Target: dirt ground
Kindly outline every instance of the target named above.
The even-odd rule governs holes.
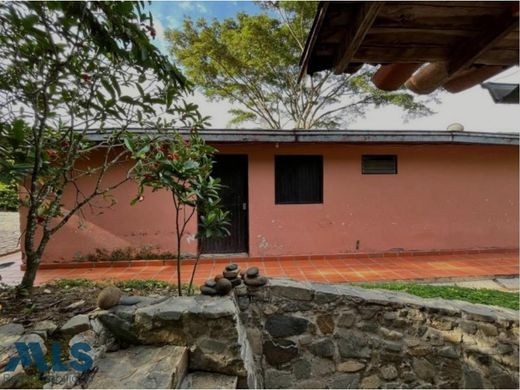
[[[27,328],[31,328],[37,321],[50,320],[60,326],[75,315],[90,312],[96,308],[96,301],[98,294],[105,285],[85,281],[82,285],[68,285],[65,281],[56,282],[34,288],[31,296],[17,298],[14,287],[0,287],[0,325],[13,322],[21,324]],[[131,295],[145,295],[149,296],[158,295],[165,296],[176,295],[176,291],[170,286],[138,286],[134,288],[122,285],[121,288],[124,294]]]

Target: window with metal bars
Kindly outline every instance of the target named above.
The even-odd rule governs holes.
[[[310,204],[323,203],[323,157],[319,155],[279,155],[275,157],[275,204]]]

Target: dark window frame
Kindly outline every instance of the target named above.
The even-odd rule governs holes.
[[[275,204],[278,205],[301,204],[323,204],[324,174],[324,162],[323,155],[297,155],[285,154],[283,155],[275,155],[274,164]],[[283,178],[282,167],[284,160],[292,160],[296,160],[296,164],[301,166],[303,160],[307,160],[307,164],[310,164],[310,161],[315,160],[311,163],[320,165],[312,169],[317,168],[317,176],[312,180],[307,180],[304,182],[307,186],[313,181],[318,182],[319,187],[316,189],[305,188],[299,187],[294,194],[289,193],[290,190],[283,186],[280,182]],[[312,197],[312,199],[306,198],[305,200],[306,195]],[[299,175],[291,175],[293,179]],[[295,161],[292,162],[294,170]],[[292,195],[292,199],[288,199]],[[301,162],[298,164],[297,160]]]
[[[368,155],[362,155],[361,162],[361,171],[363,175],[398,175],[398,159],[396,154],[370,154]],[[373,161],[378,159],[389,159],[393,160],[394,168],[392,171],[386,171],[382,170],[378,171],[373,171],[367,170],[365,166],[367,161],[369,160]]]

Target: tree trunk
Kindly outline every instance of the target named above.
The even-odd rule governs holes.
[[[204,241],[200,240],[199,247],[197,253],[196,259],[192,272],[189,285],[188,292],[189,295],[192,295],[193,293],[192,289],[194,277],[196,273],[196,271],[200,258],[202,250],[202,246],[203,242]]]
[[[24,275],[20,284],[18,287],[20,289],[31,290],[33,287],[37,271],[38,270],[41,258],[36,253],[32,252],[26,252],[26,269]]]
[[[180,296],[182,296],[181,276],[181,238],[177,236],[177,274],[178,294]]]

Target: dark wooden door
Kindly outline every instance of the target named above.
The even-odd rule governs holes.
[[[212,176],[220,178],[224,187],[221,193],[223,208],[230,212],[230,223],[229,228],[231,235],[227,237],[205,239],[201,240],[200,247],[201,253],[239,253],[248,251],[248,160],[246,155],[215,155],[215,163]]]

